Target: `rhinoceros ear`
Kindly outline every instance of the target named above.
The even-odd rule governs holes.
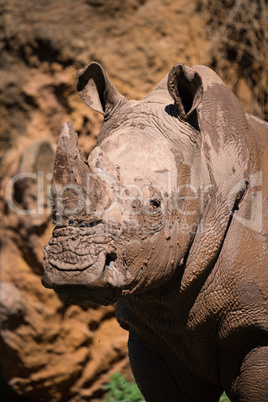
[[[121,104],[126,102],[126,99],[118,92],[114,86],[109,80],[106,75],[101,65],[95,62],[92,62],[83,69],[77,72],[77,89],[82,100],[91,108],[105,116],[107,116],[112,113],[113,110]]]
[[[202,81],[200,76],[197,72],[192,69],[181,64],[175,64],[171,70],[168,76],[168,90],[174,101],[178,114],[185,119],[189,119],[197,107],[200,103],[202,99],[203,92],[203,88]]]

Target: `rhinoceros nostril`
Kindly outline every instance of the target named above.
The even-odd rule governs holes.
[[[114,252],[110,252],[112,253],[108,253],[106,256],[105,266],[109,266],[112,267],[112,264],[111,264],[114,260],[115,262],[117,258],[117,254]]]

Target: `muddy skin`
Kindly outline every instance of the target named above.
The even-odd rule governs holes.
[[[74,128],[70,123],[65,123],[61,132],[57,150],[53,176],[52,212],[56,225],[51,239],[45,247],[43,285],[56,291],[72,303],[87,305],[94,303],[108,305],[117,302],[117,318],[121,326],[129,331],[129,354],[133,373],[146,401],[218,401],[224,389],[232,401],[265,402],[268,398],[267,379],[268,375],[267,248],[267,210],[266,206],[268,125],[264,121],[245,114],[236,98],[213,71],[204,66],[187,67],[177,63],[151,94],[141,101],[127,101],[114,87],[99,64],[91,63],[78,73],[78,91],[86,104],[103,115],[104,119],[97,145],[86,161],[82,155]]]

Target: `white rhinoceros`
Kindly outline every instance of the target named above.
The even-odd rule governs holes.
[[[127,101],[110,82],[99,64],[91,63],[78,73],[78,91],[87,105],[103,114],[104,120],[98,139],[97,145],[86,160],[78,147],[77,136],[71,124],[65,123],[59,140],[54,168],[52,209],[56,225],[53,234],[44,251],[44,286],[53,289],[72,303],[83,304],[96,303],[106,305],[117,302],[118,322],[129,331],[129,356],[134,375],[146,401],[159,402],[217,401],[224,389],[232,401],[264,402],[268,400],[268,320],[267,303],[268,291],[267,232],[267,146],[268,125],[264,121],[244,113],[237,99],[212,70],[204,66],[187,67],[181,64],[175,65],[165,79],[142,101]]]

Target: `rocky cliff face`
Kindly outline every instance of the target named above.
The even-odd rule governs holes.
[[[114,307],[94,307],[86,309],[68,305],[55,294],[42,287],[40,280],[42,272],[42,249],[52,230],[49,211],[49,187],[56,143],[62,124],[67,120],[71,121],[79,135],[80,146],[87,155],[94,145],[102,119],[83,104],[76,92],[75,75],[77,69],[94,60],[101,62],[117,88],[127,97],[141,98],[157,84],[175,63],[180,61],[190,64],[205,62],[202,28],[199,18],[195,13],[195,2],[181,1],[133,0],[124,2],[112,0],[91,0],[40,1],[2,0],[0,4],[1,10],[0,110],[2,123],[0,127],[2,192],[1,201],[4,213],[2,226],[0,318],[1,323],[0,346],[0,360],[5,378],[17,393],[35,401],[80,401],[97,400],[102,396],[101,386],[114,371],[130,372],[127,354],[127,333],[120,328],[114,317]]]
[[[178,61],[187,64],[211,64],[209,48],[205,33],[203,14],[197,13],[195,0],[64,0],[0,0],[0,113],[1,117],[0,136],[1,218],[0,325],[0,363],[5,378],[17,393],[30,401],[98,401],[102,395],[102,385],[115,370],[130,374],[127,353],[127,333],[120,328],[114,317],[114,307],[92,307],[87,309],[68,305],[54,293],[42,287],[40,280],[42,272],[42,248],[50,236],[52,228],[49,209],[50,182],[56,142],[62,125],[66,120],[72,121],[79,136],[79,144],[86,155],[94,146],[102,119],[83,104],[76,92],[75,75],[77,69],[94,60],[100,62],[119,91],[129,98],[141,98],[153,88]],[[19,400],[17,395],[12,400]]]

